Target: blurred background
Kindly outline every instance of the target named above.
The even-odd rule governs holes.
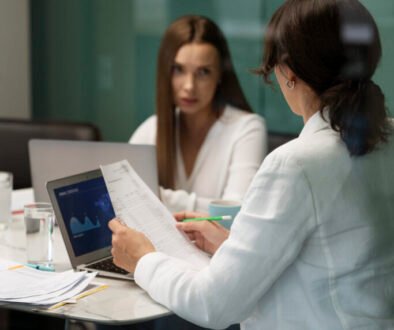
[[[269,130],[286,133],[298,133],[302,126],[301,119],[291,114],[280,94],[279,90],[275,91],[263,84],[260,78],[249,72],[261,62],[263,32],[268,19],[283,0],[47,0],[0,0],[0,93],[1,101],[0,118],[20,118],[44,120],[61,120],[91,122],[100,128],[104,141],[127,141],[133,131],[145,118],[154,113],[156,58],[162,34],[171,21],[184,14],[201,14],[212,18],[221,28],[227,37],[235,66],[243,88],[253,109],[265,117]],[[390,113],[394,114],[394,0],[360,0],[374,16],[380,30],[383,46],[383,59],[374,79],[383,88]]]

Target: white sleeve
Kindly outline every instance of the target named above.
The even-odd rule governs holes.
[[[212,258],[209,266],[199,271],[192,271],[186,263],[158,252],[146,255],[138,262],[135,274],[136,283],[146,290],[151,297],[167,307],[183,318],[205,327],[214,328],[224,328],[231,324],[238,323],[249,317],[259,301],[297,256],[303,245],[304,241],[315,227],[315,212],[312,195],[308,182],[301,168],[289,158],[285,158],[281,161],[269,156],[263,164],[255,178],[245,199],[245,204],[235,220],[229,237]]]
[[[179,190],[165,189],[160,186],[160,196],[163,203],[172,213],[186,210],[191,211],[208,212],[208,206],[212,199],[213,198],[207,198],[195,195],[197,193],[190,193],[184,190],[178,189]]]
[[[167,189],[160,187],[160,198],[163,203],[172,213],[181,211],[185,210],[189,210],[191,211],[195,210],[196,197],[196,193],[189,193],[184,190],[177,190]]]
[[[157,120],[156,116],[151,116],[142,123],[134,132],[129,140],[129,143],[134,144],[150,144],[155,145],[156,143]]]

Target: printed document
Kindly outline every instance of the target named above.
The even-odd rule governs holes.
[[[58,303],[71,298],[81,293],[89,286],[97,273],[73,272],[72,270],[58,273],[42,271],[31,268],[19,263],[0,258],[0,281],[3,285],[0,288],[0,301],[16,303],[27,303],[37,305],[44,305],[46,306]]]
[[[189,240],[187,236],[176,228],[173,216],[137,174],[131,166],[128,161],[124,160],[119,162],[103,166],[101,168],[116,216],[122,220],[129,227],[144,233],[151,241],[157,250],[167,254],[171,256],[179,258],[189,262],[196,268],[201,268],[205,266],[209,263],[209,256],[200,250]]]

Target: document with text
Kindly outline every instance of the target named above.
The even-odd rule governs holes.
[[[122,220],[127,226],[142,232],[149,238],[157,250],[174,257],[182,259],[190,263],[197,268],[201,268],[205,266],[209,263],[209,256],[198,248],[190,241],[186,235],[178,230],[175,225],[175,221],[172,215],[134,170],[131,166],[128,161],[124,160],[119,162],[103,166],[100,166],[112,203],[116,216]]]
[[[4,302],[32,304],[43,306],[43,308],[47,308],[54,304],[58,304],[79,295],[83,294],[89,286],[96,286],[92,282],[97,273],[75,272],[71,270],[63,272],[49,272],[37,270],[24,265],[20,263],[0,258],[0,281],[2,284],[0,287],[0,301]]]

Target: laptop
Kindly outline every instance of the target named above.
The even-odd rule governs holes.
[[[144,181],[157,196],[159,192],[156,159],[156,153],[155,146],[149,145],[140,145],[124,143],[106,142],[76,141],[41,139],[33,139],[29,141],[29,154],[31,175],[35,201],[45,202],[49,202],[49,197],[45,186],[46,182],[59,178],[68,176],[96,169],[103,164],[107,164],[126,159]]]
[[[47,189],[66,248],[71,264],[73,268],[80,271],[84,270],[92,272],[98,272],[98,275],[112,278],[132,280],[134,275],[118,267],[113,262],[111,253],[112,235],[107,222],[116,216],[100,169],[95,170],[51,181],[46,184]]]

